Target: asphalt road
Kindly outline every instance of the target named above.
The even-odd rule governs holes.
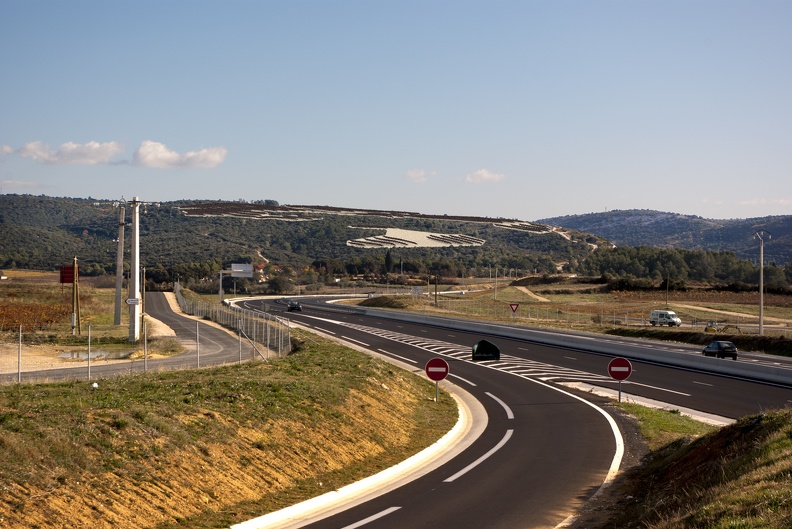
[[[450,379],[475,395],[485,406],[491,422],[477,443],[445,466],[400,489],[306,527],[322,528],[459,527],[554,527],[595,492],[605,477],[617,446],[603,414],[569,394],[560,392],[556,382],[580,382],[615,389],[618,383],[607,375],[607,365],[614,356],[514,339],[455,330],[436,325],[398,321],[337,309],[308,301],[303,303],[303,312],[288,313],[288,317],[304,325],[346,341],[410,363],[420,369],[428,359],[439,355],[450,363]],[[622,383],[625,391],[677,406],[733,418],[792,403],[792,388],[784,385],[766,383],[699,370],[683,369],[650,361],[634,361],[630,379]],[[471,362],[471,345],[484,337],[501,347],[501,361]],[[448,477],[500,446],[494,453],[469,472],[450,482]],[[668,345],[657,344],[659,359]],[[253,309],[258,302],[246,300],[245,307]],[[279,306],[268,301],[269,309],[277,311]]]
[[[382,528],[431,528],[443,527],[476,528],[555,527],[569,516],[600,487],[610,471],[621,441],[605,414],[589,403],[560,388],[473,363],[424,347],[423,342],[449,337],[437,331],[397,324],[390,329],[387,321],[306,307],[304,311],[287,314],[291,319],[318,331],[414,365],[420,371],[430,358],[444,356],[450,366],[450,381],[464,388],[484,405],[489,420],[484,433],[467,449],[439,468],[402,487],[315,523],[300,526],[316,528],[361,527]],[[394,332],[403,336],[401,340],[394,340]],[[245,302],[246,308],[253,308],[255,303]]]

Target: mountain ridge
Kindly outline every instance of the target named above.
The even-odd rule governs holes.
[[[740,219],[708,219],[698,216],[643,209],[629,209],[587,214],[562,216],[541,219],[536,222],[578,230],[600,236],[619,246],[645,246],[667,248],[681,248],[695,250],[730,251],[740,258],[758,262],[759,254],[759,242],[754,235],[759,230],[765,231],[764,252],[765,261],[780,264],[792,262],[792,215],[759,217]]]

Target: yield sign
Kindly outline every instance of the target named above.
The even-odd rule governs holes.
[[[517,313],[516,312],[519,307],[519,304],[517,303],[513,303],[509,305],[513,313]]]
[[[432,358],[427,363],[425,367],[425,371],[429,379],[437,382],[438,381],[445,379],[449,372],[449,365],[443,358]]]
[[[608,374],[614,379],[620,381],[627,379],[630,375],[632,370],[632,366],[628,359],[617,357],[610,361],[608,365]]]

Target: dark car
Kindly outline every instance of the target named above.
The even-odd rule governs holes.
[[[713,356],[720,358],[730,357],[734,360],[737,360],[738,351],[737,347],[731,341],[713,341],[702,351],[705,356]]]
[[[302,311],[302,307],[300,303],[299,302],[294,300],[290,300],[288,303],[287,308],[288,312],[297,311]]]
[[[483,360],[500,360],[500,349],[494,344],[486,340],[481,340],[472,346],[472,361]]]

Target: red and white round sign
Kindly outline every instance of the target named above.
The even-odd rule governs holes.
[[[432,358],[427,363],[425,367],[425,371],[429,379],[435,381],[439,381],[445,379],[449,372],[449,365],[443,358]]]
[[[630,375],[632,370],[632,365],[626,358],[618,357],[610,361],[608,365],[608,374],[614,379],[619,381],[627,379]]]

